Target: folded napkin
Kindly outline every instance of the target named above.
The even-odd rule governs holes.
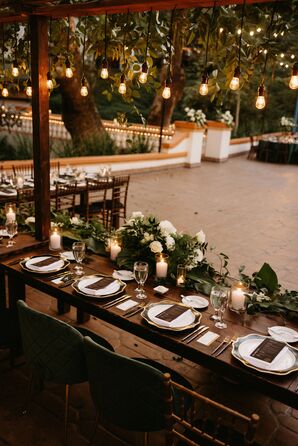
[[[16,195],[16,191],[15,189],[3,188],[5,187],[1,188],[0,189],[0,194],[3,195]]]
[[[191,309],[187,309],[181,306],[177,305],[164,305],[165,309],[161,312],[150,314],[150,309],[148,315],[152,321],[158,325],[171,328],[176,328],[185,326],[191,324],[194,320],[194,315]]]
[[[55,258],[46,256],[42,257],[37,258],[39,259],[34,258],[27,261],[26,263],[26,267],[32,270],[37,271],[50,271],[58,269],[63,267],[64,263],[64,261],[60,259]]]
[[[107,278],[103,277],[102,278],[94,277],[82,279],[78,282],[78,287],[80,291],[91,296],[103,296],[112,294],[120,290],[120,286],[118,281],[111,278]]]

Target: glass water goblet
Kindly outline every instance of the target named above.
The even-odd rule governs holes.
[[[229,295],[229,288],[224,287],[224,286],[217,285],[213,287],[212,288],[210,296],[210,301],[215,311],[215,314],[212,319],[215,320],[215,326],[220,329],[222,329],[227,328],[227,324],[223,321],[223,313],[224,313],[227,306]]]
[[[74,268],[76,275],[80,276],[84,274],[83,268],[81,265],[85,257],[86,248],[86,244],[83,242],[74,242],[72,245],[72,250],[74,258],[77,263],[77,264]]]
[[[7,243],[6,247],[11,247],[16,243],[12,239],[17,232],[18,226],[17,222],[15,221],[7,221],[5,226],[6,228],[7,233],[9,237],[8,243]]]
[[[138,286],[135,290],[137,294],[136,295],[137,298],[141,299],[145,299],[147,296],[143,288],[148,276],[148,263],[140,261],[134,263],[134,275],[135,279],[138,284]]]

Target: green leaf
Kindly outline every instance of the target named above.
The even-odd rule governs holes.
[[[267,289],[270,295],[272,295],[278,288],[278,280],[277,276],[275,272],[268,263],[264,263],[260,270],[256,275],[255,278],[255,282],[257,286],[259,289],[263,288]]]

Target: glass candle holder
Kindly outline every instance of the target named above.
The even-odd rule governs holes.
[[[49,239],[49,249],[52,251],[58,251],[62,249],[62,236],[61,236],[59,227],[56,227],[52,228]]]
[[[5,203],[5,207],[6,221],[8,223],[12,223],[16,221],[16,203]]]
[[[247,287],[241,282],[238,282],[231,287],[230,297],[229,302],[229,309],[238,313],[241,313],[246,311],[246,306],[247,302],[246,295],[245,295],[248,291]]]
[[[185,286],[186,278],[186,268],[184,265],[178,264],[177,267],[176,284],[176,285],[180,287],[184,287]]]
[[[117,257],[121,250],[121,245],[120,247],[119,241],[117,237],[111,237],[110,240],[110,258],[113,262],[114,261],[118,258]]]
[[[156,261],[156,278],[165,278],[167,277],[168,267],[168,261],[169,257],[167,254],[159,253],[155,255]]]

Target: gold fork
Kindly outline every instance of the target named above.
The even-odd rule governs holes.
[[[226,336],[222,342],[211,352],[212,355],[216,353],[217,353],[217,351],[227,343],[230,341],[230,336]]]

